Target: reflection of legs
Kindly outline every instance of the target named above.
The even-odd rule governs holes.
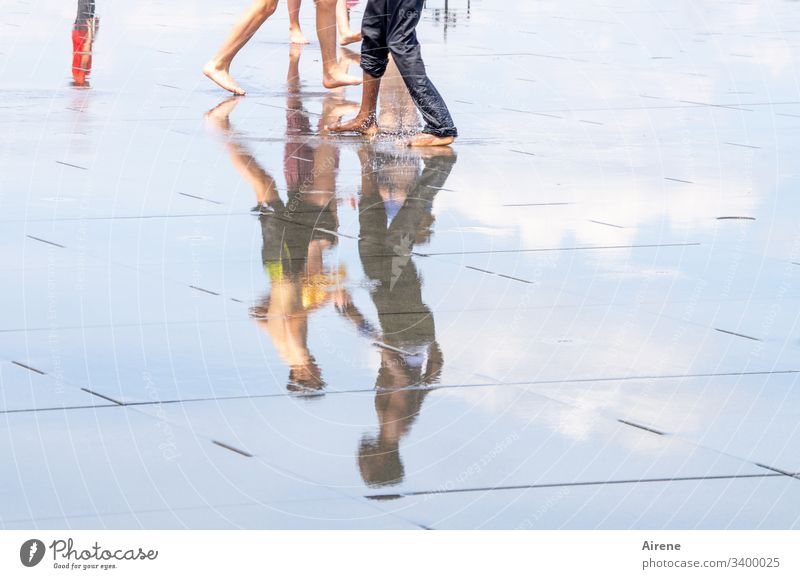
[[[300,89],[299,66],[299,62],[302,50],[300,46],[294,44],[290,47],[289,62],[289,66],[287,74],[287,85],[289,93],[297,93]]]
[[[362,146],[358,152],[361,169],[361,195],[358,206],[359,230],[358,248],[363,269],[367,278],[379,284],[391,274],[391,262],[387,269],[386,257],[387,253],[385,249],[387,232],[389,222],[384,204],[379,194],[378,173],[381,169],[377,161],[375,152],[372,146]]]
[[[377,172],[375,164],[375,150],[370,146],[361,146],[358,151],[358,155],[360,163],[361,177],[361,203],[365,203],[364,208],[368,207],[368,203],[374,203],[378,198],[378,189]]]
[[[331,94],[323,100],[319,129],[323,132],[327,126],[334,123],[344,115],[351,115],[355,113],[359,110],[359,105],[355,103]]]
[[[308,188],[303,190],[305,201],[309,204],[320,208],[320,212],[314,224],[316,226],[338,229],[338,224],[336,200],[336,179],[339,161],[339,151],[338,147],[327,142],[323,142],[315,148],[313,155],[314,159],[312,177]],[[329,213],[332,221],[327,225],[324,212]]]
[[[257,203],[262,206],[268,205],[278,200],[279,197],[275,181],[271,175],[265,171],[255,158],[251,155],[248,149],[241,144],[234,141],[228,141],[226,144],[232,164],[237,171],[248,183],[252,188],[256,196]]]
[[[309,259],[309,231],[304,225],[292,222],[291,216],[282,211],[275,215],[261,215],[260,220],[262,231],[262,262],[271,282],[270,294],[259,305],[251,309],[251,315],[256,318],[259,326],[267,332],[280,356],[291,367],[287,387],[290,391],[320,390],[324,385],[320,370],[309,350],[307,341],[309,309],[306,305],[304,291],[305,266]]]
[[[279,199],[276,184],[272,176],[267,173],[252,156],[247,148],[233,138],[229,120],[229,116],[238,103],[238,97],[232,97],[206,113],[205,117],[208,123],[212,125],[226,137],[225,146],[229,153],[232,164],[236,170],[249,184],[253,188],[258,205],[266,205]]]
[[[343,46],[359,41],[363,38],[360,32],[354,32],[350,27],[350,21],[349,8],[347,4],[347,0],[338,0],[337,2],[336,11],[337,23],[339,34],[339,43]]]
[[[289,13],[289,19],[290,25],[289,30],[291,42],[297,44],[308,44],[309,42],[303,34],[301,28],[299,17],[300,8],[301,4],[301,0],[288,0],[287,2]]]
[[[302,301],[302,289],[299,281],[294,276],[273,280],[267,312],[268,320],[258,320],[257,324],[268,332],[279,355],[290,367],[289,383],[287,387],[291,390],[316,390],[324,387],[321,372],[307,346],[308,320],[308,312],[304,309]]]
[[[246,92],[238,85],[230,75],[229,71],[232,60],[242,47],[246,44],[268,17],[274,13],[278,0],[255,0],[251,6],[234,26],[229,35],[214,57],[204,66],[203,73],[221,87],[238,95],[242,95]]]
[[[347,48],[343,47],[339,49],[339,58],[337,64],[339,70],[342,75],[349,75],[349,69],[352,64],[359,65],[360,63],[360,55]]]
[[[339,55],[340,65],[348,67],[353,64],[360,65],[361,57],[360,59],[360,54],[348,48],[343,47],[339,49]]]
[[[338,66],[336,51],[336,0],[315,0],[316,6],[316,23],[323,64],[323,85],[327,88],[334,88],[344,86],[360,84],[361,80],[343,73]]]
[[[380,98],[380,113],[378,119],[378,123],[382,131],[390,133],[400,133],[416,131],[419,123],[419,117],[416,107],[392,57],[390,57],[388,66],[381,83]]]
[[[338,154],[338,147],[328,142],[322,142],[316,148],[314,152],[314,163],[313,180],[311,184],[311,189],[314,195],[307,196],[308,201],[316,205],[323,206],[327,205],[333,201],[335,197],[335,191],[336,175],[339,161]],[[334,202],[332,209],[336,206]]]

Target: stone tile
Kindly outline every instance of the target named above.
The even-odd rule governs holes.
[[[800,490],[797,480],[782,476],[767,477],[614,484],[586,486],[536,488],[405,497],[380,503],[389,512],[410,518],[435,529],[503,529],[512,530],[545,529],[595,530],[603,529],[630,530],[706,529],[711,530],[796,529],[800,524],[796,512],[792,507]]]
[[[92,406],[109,402],[103,401],[73,385],[66,384],[57,377],[40,373],[36,368],[27,368],[11,361],[1,361],[0,366],[0,413],[39,410],[46,410],[70,407]]]
[[[660,436],[578,408],[558,403],[510,386],[475,388],[451,388],[430,392],[400,391],[371,394],[341,394],[307,401],[287,398],[192,403],[163,406],[164,418],[204,437],[236,441],[258,457],[268,457],[283,468],[355,496],[389,495],[406,492],[542,484],[559,484],[630,479],[767,473],[763,468],[666,436]]]
[[[261,459],[248,457],[189,432],[174,428],[162,420],[117,407],[79,410],[2,414],[0,421],[5,432],[0,448],[4,463],[9,465],[7,482],[0,491],[0,512],[4,521],[49,519],[56,525],[58,517],[100,516],[104,513],[134,513],[139,511],[202,508],[219,504],[321,497],[335,498],[331,491],[274,467]],[[236,441],[218,441],[235,449]]]

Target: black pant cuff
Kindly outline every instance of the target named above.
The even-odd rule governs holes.
[[[458,136],[458,132],[456,128],[440,129],[433,129],[426,126],[423,130],[424,133],[433,135],[440,138],[445,137],[454,137],[454,138]]]

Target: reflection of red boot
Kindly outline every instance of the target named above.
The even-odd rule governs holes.
[[[91,72],[92,61],[91,48],[88,41],[89,37],[88,29],[77,28],[72,31],[73,54],[72,67],[72,71],[73,81],[75,86],[88,86],[88,77]]]

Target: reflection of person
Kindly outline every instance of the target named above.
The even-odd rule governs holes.
[[[380,349],[380,365],[376,382],[375,406],[379,423],[378,434],[363,437],[358,451],[358,464],[364,481],[371,486],[395,485],[404,479],[404,471],[399,449],[400,442],[415,421],[428,390],[424,387],[438,381],[443,363],[442,352],[436,340],[433,314],[422,299],[421,277],[412,258],[414,245],[427,242],[431,234],[433,199],[447,179],[456,160],[455,154],[449,148],[433,151],[423,158],[423,168],[420,173],[418,155],[380,153],[366,146],[359,154],[362,164],[362,194],[359,204],[360,233],[359,252],[364,272],[373,284],[371,296],[378,313],[380,331],[376,330],[350,302],[340,309],[360,330],[375,340]]]
[[[339,34],[339,42],[342,47],[361,40],[361,33],[352,31],[350,27],[350,12],[351,8],[358,4],[358,0],[337,0],[336,7],[336,21]],[[290,42],[297,44],[308,44],[309,42],[302,32],[299,17],[299,13],[302,0],[287,0],[289,12],[290,28]]]
[[[451,144],[457,135],[457,131],[445,102],[427,75],[416,33],[424,0],[368,0],[362,24],[363,43],[361,53],[364,84],[361,108],[358,114],[353,120],[328,127],[332,132],[353,131],[373,137],[378,131],[376,114],[381,80],[386,70],[389,55],[391,54],[425,123],[424,130],[409,141],[409,146],[438,146]]]
[[[254,189],[262,236],[262,259],[265,271],[270,281],[270,292],[251,311],[251,315],[270,337],[280,356],[290,368],[287,389],[297,392],[316,392],[324,387],[322,373],[307,345],[309,315],[331,302],[342,308],[350,300],[343,287],[345,272],[343,267],[329,266],[325,263],[326,252],[336,244],[338,223],[336,212],[335,182],[338,163],[338,151],[331,143],[309,144],[311,127],[300,97],[297,73],[301,47],[293,46],[290,53],[289,86],[287,101],[287,135],[284,153],[284,173],[287,185],[287,201],[281,198],[274,179],[236,138],[230,126],[229,116],[239,101],[239,97],[231,97],[206,114],[207,121],[224,135],[232,164]],[[337,97],[327,96],[323,105],[323,110],[334,108]]]
[[[230,66],[233,59],[260,27],[274,12],[277,6],[278,0],[254,0],[250,8],[241,16],[216,54],[203,68],[203,73],[221,87],[237,95],[244,95],[245,91],[239,85],[230,75]],[[362,80],[345,74],[338,65],[336,55],[336,0],[315,0],[317,31],[322,55],[323,77],[323,85],[328,88],[359,84]]]
[[[73,86],[84,87],[89,85],[88,81],[92,67],[92,48],[99,26],[98,20],[95,15],[95,0],[78,0],[76,19],[73,26],[72,35],[73,56],[72,63]]]
[[[417,130],[419,122],[419,115],[417,110],[401,75],[393,59],[390,54],[386,71],[381,80],[380,93],[379,97],[380,109],[377,121],[382,133],[393,134],[407,134]]]
[[[344,277],[344,270],[324,267],[323,253],[336,243],[335,236],[315,228],[319,225],[335,228],[335,218],[329,207],[304,205],[301,192],[296,191],[289,194],[286,205],[278,197],[269,203],[274,213],[259,215],[262,233],[262,260],[271,284],[270,293],[250,312],[258,324],[267,332],[280,355],[290,368],[287,388],[292,391],[305,392],[319,390],[324,387],[321,371],[307,345],[308,316],[342,293],[341,285]]]

